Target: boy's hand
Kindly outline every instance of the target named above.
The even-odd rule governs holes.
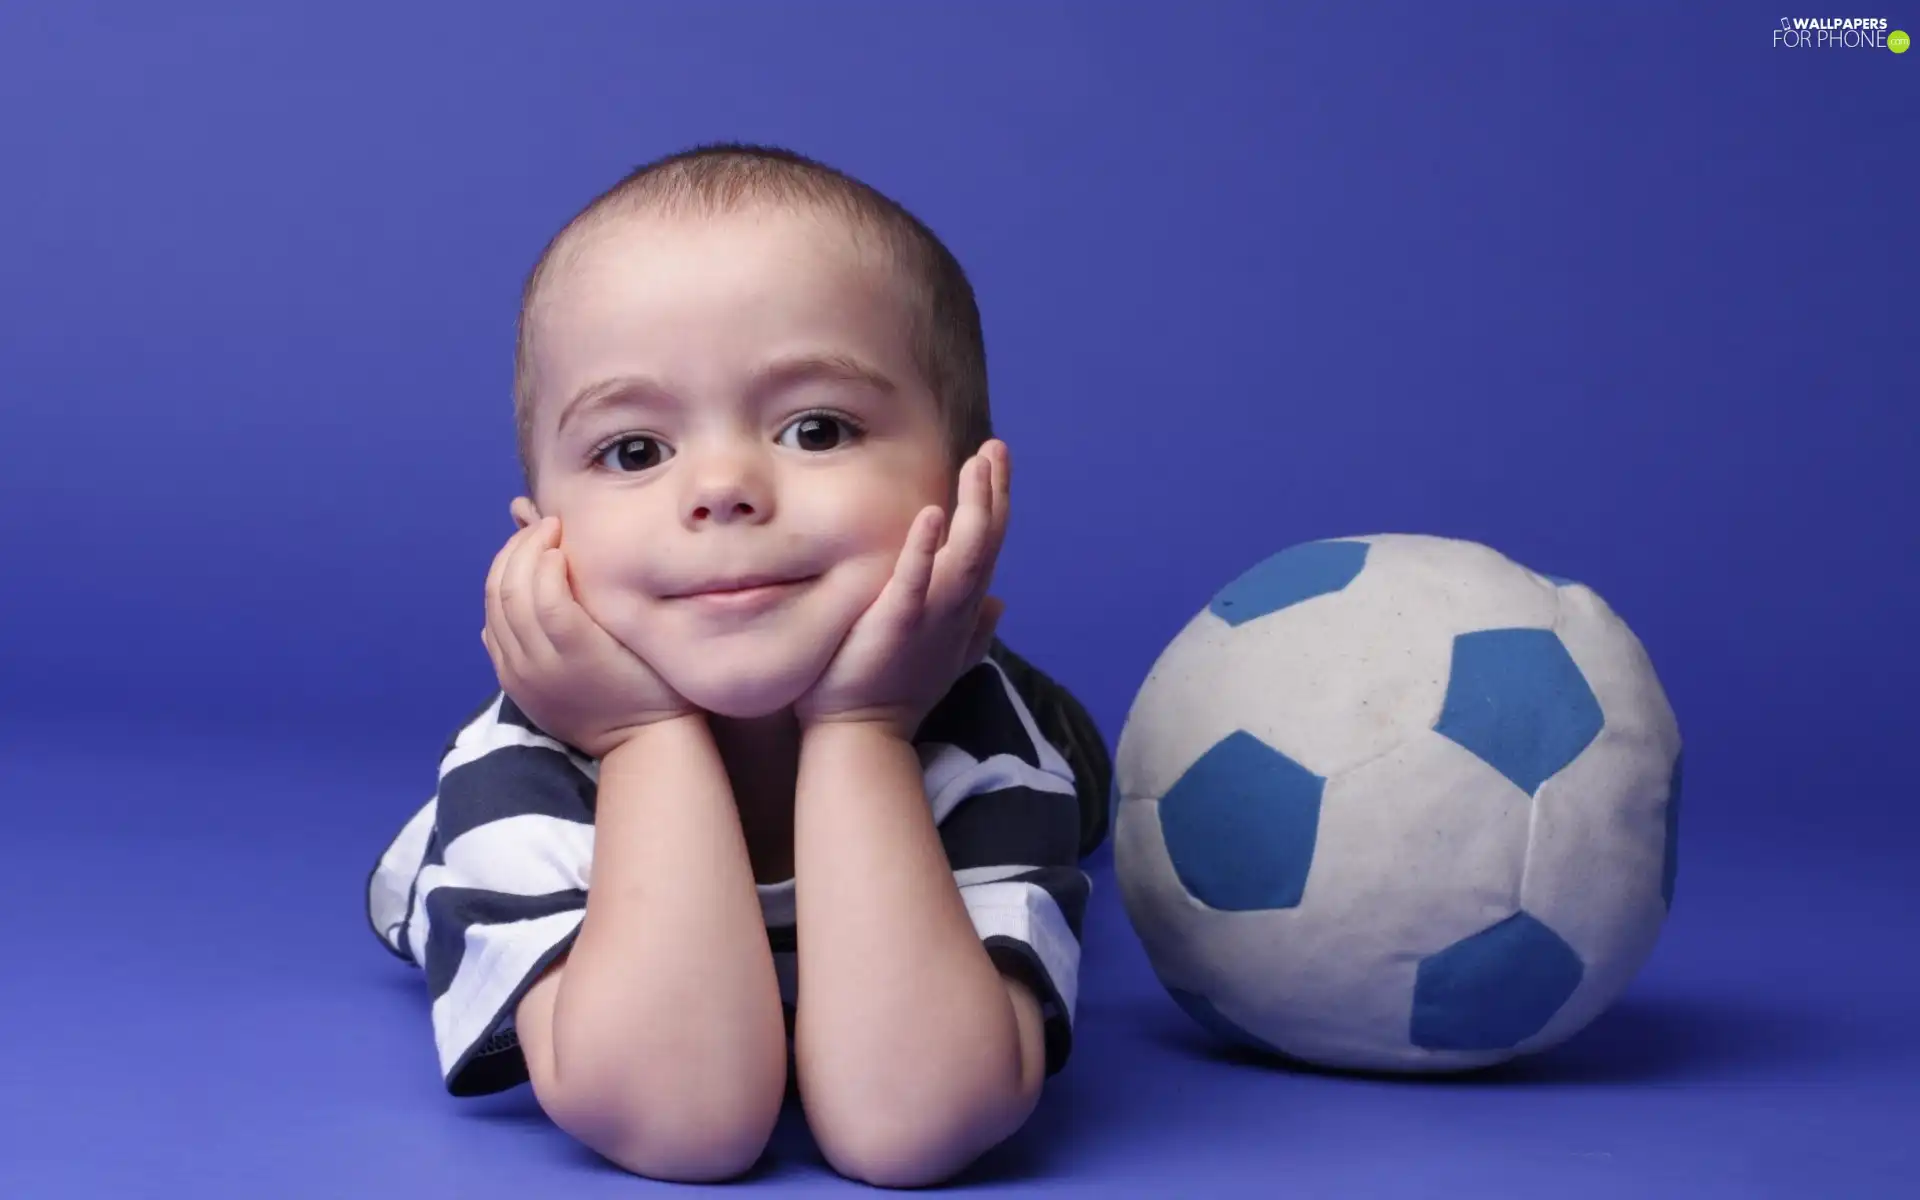
[[[598,759],[645,725],[694,711],[650,667],[603,628],[582,608],[573,592],[559,538],[559,518],[547,517],[516,532],[496,555],[486,581],[486,619],[482,638],[504,691],[542,730]]]
[[[1004,442],[990,441],[962,467],[950,537],[940,545],[944,513],[936,507],[918,513],[887,586],[854,624],[817,682],[794,706],[803,727],[830,722],[875,722],[903,738],[910,738],[922,719],[959,676],[987,651],[1003,604],[986,593],[1005,533],[1009,510],[1009,457]]]

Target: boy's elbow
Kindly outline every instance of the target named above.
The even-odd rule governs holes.
[[[667,1095],[606,1080],[580,1084],[549,1079],[535,1094],[542,1108],[560,1129],[621,1168],[644,1177],[673,1182],[716,1182],[735,1178],[751,1169],[764,1152],[779,1113],[778,1099],[769,1105],[761,1094],[719,1091],[705,1096]]]
[[[519,1009],[517,1023],[535,1098],[556,1127],[629,1172],[665,1181],[702,1182],[730,1179],[749,1170],[762,1154],[778,1119],[786,1083],[785,1040],[770,1040],[768,1053],[736,1058],[725,1071],[670,1049],[637,1058],[605,1049],[613,1041],[588,1030],[583,1044],[600,1048],[580,1055],[563,1069],[555,1044],[554,1012],[561,973],[555,968],[533,986]]]
[[[1043,1022],[1039,1002],[1024,984],[1008,980],[1018,1039],[1005,1055],[977,1051],[960,1057],[951,1069],[928,1074],[924,1059],[885,1088],[845,1084],[827,1089],[801,1064],[801,1087],[816,1140],[829,1162],[842,1174],[879,1187],[924,1187],[946,1182],[1022,1128],[1039,1104],[1045,1081]]]
[[[825,1136],[816,1124],[816,1141],[835,1170],[846,1177],[879,1187],[914,1188],[946,1183],[1022,1127],[1037,1105],[1038,1089],[996,1089],[976,1097],[952,1096],[949,1103],[916,1105],[911,1113],[894,1110],[832,1122]]]

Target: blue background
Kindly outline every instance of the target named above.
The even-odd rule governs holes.
[[[1392,530],[1469,537],[1599,589],[1653,653],[1688,741],[1688,804],[1676,908],[1664,941],[1624,1001],[1563,1050],[1479,1082],[1415,1083],[1285,1074],[1213,1048],[1155,984],[1098,858],[1075,1058],[1028,1129],[969,1178],[1016,1188],[1266,1195],[1280,1178],[1310,1194],[1897,1195],[1915,1187],[1916,819],[1911,759],[1920,505],[1915,369],[1920,53],[1772,49],[1775,7],[981,4],[150,5],[16,0],[0,8],[0,790],[11,935],[0,1010],[11,1044],[0,1079],[0,1193],[263,1195],[629,1193],[635,1186],[546,1126],[525,1091],[468,1103],[439,1092],[420,979],[374,944],[360,907],[371,858],[430,790],[439,744],[493,683],[479,640],[481,581],[517,487],[510,419],[511,333],[520,281],[546,238],[589,197],[642,159],[721,137],[785,143],[862,176],[918,212],[967,265],[985,311],[996,421],[1019,460],[1016,518],[999,574],[1007,640],[1078,690],[1111,738],[1156,653],[1218,586],[1270,551],[1303,539]],[[835,1185],[789,1121],[760,1186]]]

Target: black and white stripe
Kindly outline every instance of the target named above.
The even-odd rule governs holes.
[[[431,1022],[444,1083],[456,1096],[496,1092],[526,1080],[526,1066],[513,1031],[513,1010],[534,979],[571,945],[583,915],[591,871],[597,763],[541,732],[503,695],[497,695],[458,731],[442,756],[436,793],[403,827],[381,856],[368,882],[368,917],[388,950],[423,969],[432,1003]],[[1048,740],[1006,669],[989,657],[966,673],[923,723],[915,739],[929,803],[966,909],[995,963],[1026,981],[1041,999],[1046,1022],[1047,1074],[1059,1072],[1070,1053],[1078,984],[1081,932],[1091,882],[1078,865],[1086,827],[1085,796],[1062,749]],[[793,880],[758,887],[789,1023],[796,994]]]

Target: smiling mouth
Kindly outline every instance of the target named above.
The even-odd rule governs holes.
[[[710,618],[730,620],[762,617],[782,608],[799,595],[817,576],[789,577],[753,577],[704,585],[700,590],[686,592],[666,598],[668,603],[689,612]]]
[[[702,586],[683,592],[670,595],[667,599],[686,599],[744,597],[762,594],[771,594],[809,582],[812,577],[752,577],[746,579]]]

